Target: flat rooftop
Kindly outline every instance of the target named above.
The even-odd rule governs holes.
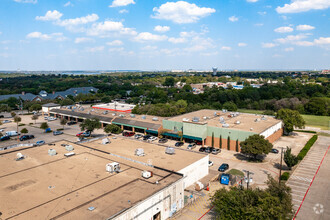
[[[115,110],[120,112],[123,111],[123,112],[126,111],[131,111],[136,105],[129,104],[116,102],[111,102],[113,103],[98,104],[93,106],[93,108],[97,108],[107,110]]]
[[[275,117],[243,113],[239,113],[234,117],[232,117],[232,114],[237,112],[224,112],[217,110],[213,110],[205,109],[185,114],[173,117],[167,120],[173,121],[191,123],[202,124],[206,124],[213,127],[223,127],[222,123],[219,122],[221,117],[225,123],[229,125],[228,129],[233,129],[245,131],[249,131],[257,133],[261,133],[270,127],[282,121],[273,118]],[[199,119],[199,122],[192,122],[195,117]]]
[[[81,144],[98,149],[110,152],[114,154],[122,156],[143,162],[149,164],[160,167],[177,172],[188,166],[193,163],[207,156],[206,154],[194,152],[182,149],[175,148],[175,155],[170,155],[165,153],[166,147],[159,145],[154,145],[158,143],[157,140],[153,143],[149,143],[145,141],[141,140],[137,140],[132,137],[130,138],[123,137],[119,137],[116,139],[110,139],[112,143],[105,145],[101,144],[102,140],[98,140],[91,142]],[[144,150],[145,156],[136,156],[134,151],[138,148],[143,148]]]
[[[179,180],[182,176],[176,173],[164,170],[154,168],[119,158],[114,156],[65,141],[55,142],[53,146],[45,145],[38,147],[10,150],[0,154],[0,179],[1,183],[0,192],[0,207],[3,219],[55,219],[59,218],[64,219],[105,219],[133,206],[137,203],[147,198],[170,184]],[[117,173],[112,173],[106,172],[105,165],[112,162],[118,162],[121,167],[121,172]],[[76,155],[67,158],[63,155],[69,152],[60,144],[69,144],[73,146]],[[141,172],[144,170],[152,171],[154,175],[149,179],[145,179],[141,177]],[[24,154],[26,159],[15,161],[17,152]],[[48,149],[55,149],[58,155],[52,156],[48,155]],[[88,210],[89,207],[96,207],[93,211]]]

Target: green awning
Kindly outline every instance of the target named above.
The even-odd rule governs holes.
[[[183,138],[185,138],[193,140],[201,141],[204,139],[197,137],[195,137],[187,135],[183,135]]]
[[[147,133],[158,134],[158,131],[152,130],[146,130]]]

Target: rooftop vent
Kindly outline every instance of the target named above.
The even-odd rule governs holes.
[[[48,153],[50,156],[55,156],[57,153],[55,149],[50,149],[49,148]]]
[[[145,156],[144,149],[143,148],[139,148],[135,150],[135,155],[138,156]]]
[[[146,116],[144,115],[140,118],[145,119],[146,119]]]
[[[241,122],[240,121],[236,121],[235,124],[240,124]]]
[[[198,117],[193,117],[192,121],[195,122],[199,122],[200,118]]]
[[[18,153],[17,153],[16,157],[16,161],[22,160],[26,157],[21,153],[20,152]]]
[[[153,173],[149,171],[144,170],[143,172],[142,170],[142,177],[146,179],[148,179],[152,177],[153,175]]]
[[[135,118],[135,114],[130,114],[131,119],[132,118]]]
[[[103,113],[104,115],[108,114],[108,111],[104,111]]]
[[[111,173],[116,172],[118,172],[116,173],[120,172],[120,164],[116,162],[112,162],[114,163],[110,163],[106,164],[106,171]]]
[[[261,119],[262,120],[267,120],[267,117],[266,116],[262,116]]]
[[[112,116],[116,116],[116,113],[112,113]]]
[[[251,132],[253,129],[254,128],[250,128]]]
[[[182,121],[187,122],[190,120],[187,118],[183,118]]]
[[[227,128],[229,128],[229,124],[226,123],[222,125],[222,127]]]
[[[228,111],[226,109],[222,109],[222,112],[225,113]]]
[[[125,117],[125,115],[121,114],[120,113],[119,117]]]
[[[74,150],[73,146],[71,145],[66,145],[65,148],[67,151],[70,151]]]
[[[158,121],[158,117],[154,117],[153,116],[152,121]]]
[[[253,121],[257,122],[260,122],[260,118],[258,118]]]

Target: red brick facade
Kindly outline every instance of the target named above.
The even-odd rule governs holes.
[[[270,136],[266,138],[270,143],[272,143],[276,141],[278,139],[283,135],[283,128],[280,129]]]

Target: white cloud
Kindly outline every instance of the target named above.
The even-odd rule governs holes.
[[[290,4],[286,4],[282,7],[277,7],[276,10],[279,13],[295,13],[304,12],[312,10],[321,10],[326,9],[330,7],[330,1],[328,0],[291,0],[291,2]]]
[[[254,3],[258,1],[259,0],[245,0],[250,3]]]
[[[128,13],[129,11],[127,9],[123,9],[118,12],[121,14]]]
[[[314,42],[316,45],[325,45],[330,44],[330,37],[320,37],[319,39],[315,39]]]
[[[166,32],[170,30],[170,27],[168,26],[162,26],[158,25],[154,27],[154,31],[161,32],[162,33]]]
[[[316,28],[310,25],[298,25],[296,28],[296,30],[302,31],[306,31],[315,29]]]
[[[284,27],[281,27],[274,29],[275,32],[280,33],[286,33],[294,31],[293,30],[293,28],[286,26],[282,26]]]
[[[29,33],[26,37],[30,39],[34,39],[49,40],[53,39],[57,41],[63,41],[67,39],[67,38],[63,36],[63,33],[56,33],[48,34],[44,34],[40,32],[32,32],[30,33]]]
[[[113,41],[105,43],[110,46],[118,46],[123,45],[123,42],[119,40],[115,40]]]
[[[227,46],[222,46],[221,49],[222,50],[230,51],[231,49],[231,47]]]
[[[262,47],[265,48],[272,48],[278,46],[276,44],[272,43],[262,43]]]
[[[216,52],[208,52],[200,53],[200,55],[205,56],[214,56],[218,55],[218,51],[214,51]]]
[[[165,35],[158,35],[147,32],[144,32],[140,33],[133,39],[140,42],[149,41],[163,41],[168,39],[169,38]]]
[[[59,20],[63,15],[63,14],[56,10],[52,10],[54,11],[47,11],[45,15],[46,16],[36,16],[35,20],[36,18],[36,20],[47,21],[52,21]]]
[[[124,48],[122,47],[118,47],[120,48],[109,48],[109,52],[120,52],[124,51]]]
[[[78,44],[79,43],[80,43],[94,42],[94,40],[90,38],[83,37],[80,37],[76,38],[74,42]]]
[[[89,52],[93,53],[103,51],[104,50],[104,46],[98,46],[96,47],[92,47],[86,48],[86,51]]]
[[[241,43],[243,42],[239,43],[238,44],[239,47],[244,47],[248,45],[245,43]]]
[[[234,22],[238,21],[239,19],[239,18],[235,16],[232,16],[228,18],[229,21]]]
[[[254,24],[255,26],[260,27],[264,25],[263,23],[258,23]]]
[[[291,43],[302,40],[303,39],[307,38],[309,34],[299,34],[297,35],[289,35],[284,38],[279,38],[275,40],[277,42],[283,44],[287,43]]]
[[[119,7],[126,6],[130,4],[135,4],[134,0],[114,0],[110,6],[108,7]]]
[[[63,5],[64,7],[73,6],[75,6],[69,1]]]
[[[176,44],[181,43],[185,43],[186,41],[186,39],[182,37],[178,38],[174,38],[172,37],[167,40],[170,42]]]
[[[143,46],[142,50],[150,51],[151,50],[155,50],[159,47],[155,46],[151,46],[149,45],[144,47]]]
[[[267,12],[265,11],[260,12],[262,11],[258,12],[259,15],[263,16],[267,14]]]
[[[15,2],[22,3],[29,3],[36,4],[37,2],[37,0],[14,0]]]
[[[110,34],[129,35],[136,35],[137,33],[134,29],[130,28],[126,28],[122,23],[123,22],[107,21],[103,21],[105,22],[96,23],[95,22],[89,30],[87,30],[87,34],[93,36],[106,36]]]
[[[290,48],[285,48],[284,51],[286,52],[290,52],[294,51],[294,48],[292,47],[288,47]]]
[[[291,42],[295,45],[300,46],[312,46],[315,44],[313,42],[307,41],[297,41],[295,42]]]
[[[97,21],[99,18],[100,17],[96,14],[91,14],[84,17],[80,17],[72,19],[67,19],[56,22],[57,25],[67,27],[80,25],[89,23]]]
[[[168,2],[164,4],[163,4],[158,8],[156,7],[152,10],[156,13],[152,17],[156,19],[158,19],[169,20],[179,24],[188,23],[193,23],[204,17],[208,16],[215,12],[216,10],[212,8],[200,7],[199,8],[196,4],[192,4],[184,1],[180,1],[176,2]]]

